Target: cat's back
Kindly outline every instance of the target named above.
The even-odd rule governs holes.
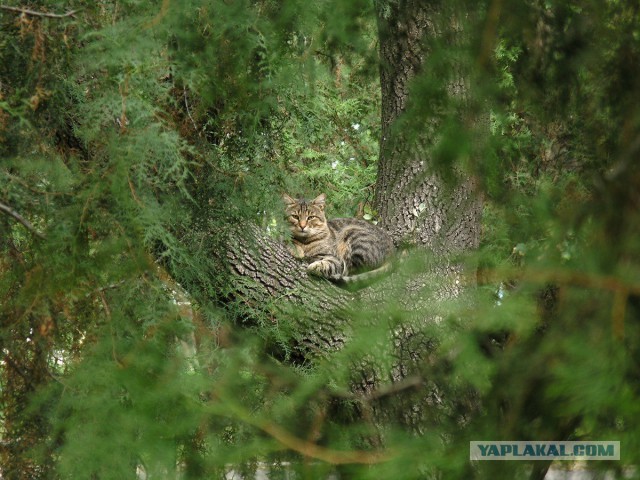
[[[394,246],[390,236],[382,229],[376,225],[362,219],[352,218],[336,218],[328,221],[329,228],[334,232],[338,249],[343,251],[346,257],[350,257],[352,266],[357,268],[364,267],[374,268],[380,266],[391,254],[394,250]]]
[[[366,220],[357,218],[335,218],[329,220],[328,223],[334,232],[338,233],[345,229],[359,230],[363,232],[371,232],[369,233],[389,236],[380,227]]]

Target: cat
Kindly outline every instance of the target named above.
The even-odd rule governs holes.
[[[335,282],[348,283],[368,280],[388,270],[389,260],[394,251],[394,246],[391,237],[377,226],[364,220],[355,218],[339,218],[328,220],[325,215],[326,194],[322,193],[312,200],[295,199],[284,193],[285,212],[293,238],[294,256],[308,259],[307,273],[326,278]],[[360,273],[368,269],[370,272]]]

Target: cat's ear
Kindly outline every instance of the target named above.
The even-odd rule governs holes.
[[[322,193],[313,200],[312,203],[322,209],[324,209],[325,205],[326,195],[323,193]]]
[[[298,202],[286,193],[282,193],[282,198],[285,204],[290,205],[296,204]]]

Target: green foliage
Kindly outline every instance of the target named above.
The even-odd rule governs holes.
[[[402,260],[393,284],[371,295],[354,292],[344,347],[329,356],[308,357],[296,347],[296,323],[304,312],[252,305],[232,294],[253,287],[230,276],[224,266],[228,233],[251,224],[276,231],[282,192],[309,196],[328,193],[332,216],[354,215],[360,203],[370,217],[381,133],[375,8],[390,16],[386,2],[170,1],[85,1],[28,3],[34,12],[78,12],[58,19],[0,9],[0,207],[0,348],[1,473],[4,478],[133,478],[137,471],[150,477],[221,478],[233,471],[248,478],[257,470],[269,470],[270,478],[423,478],[519,478],[530,467],[519,464],[469,465],[469,440],[579,438],[622,441],[623,465],[638,465],[638,317],[639,313],[638,166],[639,29],[636,6],[624,1],[449,3],[433,21],[443,35],[428,39],[429,57],[412,86],[408,109],[393,130],[431,145],[432,167],[454,184],[457,178],[473,175],[485,200],[482,248],[461,260],[478,269],[478,285],[447,301],[435,300],[441,287],[422,275],[439,261],[418,250]],[[451,89],[460,78],[469,79],[463,97]],[[399,371],[405,358],[415,359],[411,371]],[[454,34],[464,25],[463,42]]]
[[[4,416],[2,474],[10,478],[58,475],[63,478],[123,478],[142,467],[148,475],[165,475],[179,463],[191,478],[224,472],[234,463],[239,470],[282,449],[277,441],[264,442],[251,420],[259,413],[279,420],[298,399],[306,412],[305,399],[279,392],[271,399],[273,386],[258,368],[262,347],[249,334],[240,338],[237,349],[219,350],[214,338],[201,337],[201,359],[185,356],[175,339],[190,338],[195,325],[182,317],[180,287],[168,282],[164,268],[179,272],[204,330],[216,332],[228,321],[226,314],[211,305],[224,296],[223,275],[214,255],[229,228],[241,222],[269,223],[280,208],[279,191],[330,193],[335,207],[351,215],[358,202],[352,195],[374,184],[378,130],[376,82],[359,54],[373,43],[374,24],[358,20],[365,12],[342,18],[332,27],[326,13],[340,2],[303,11],[276,3],[174,2],[154,5],[141,2],[70,3],[66,7],[79,12],[72,16],[48,19],[28,13],[1,10],[0,130],[2,155],[0,201],[28,220],[25,225],[4,214],[0,216],[2,259],[0,269],[3,364],[2,409]],[[362,30],[362,40],[346,47],[340,27]],[[300,379],[301,372],[278,366],[274,377]],[[60,13],[56,4],[31,4],[32,11]],[[321,26],[314,22],[320,13],[326,17]]]

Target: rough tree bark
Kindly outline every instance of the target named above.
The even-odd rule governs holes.
[[[423,68],[429,54],[427,40],[446,36],[451,42],[460,42],[462,33],[454,18],[449,18],[448,32],[441,32],[442,24],[436,21],[439,14],[437,2],[423,2],[419,0],[393,1],[378,1],[378,20],[381,64],[380,73],[382,96],[382,131],[378,177],[376,188],[376,205],[382,220],[382,224],[397,242],[409,238],[415,243],[430,249],[437,255],[474,249],[478,246],[480,225],[481,203],[471,178],[463,179],[459,186],[452,189],[447,187],[439,176],[432,172],[432,152],[438,140],[440,126],[436,109],[437,99],[421,98],[410,98],[410,83],[418,74],[429,75]],[[427,127],[416,136],[394,130],[395,122],[407,111],[408,103],[413,101],[433,104],[433,116],[425,121]],[[466,97],[465,80],[459,72],[452,72],[447,89],[450,95],[460,98]]]
[[[292,347],[300,356],[307,357],[326,354],[339,349],[345,344],[349,330],[349,307],[355,300],[354,295],[328,282],[309,277],[306,272],[306,266],[294,258],[285,245],[266,236],[256,228],[244,233],[244,242],[231,241],[227,253],[226,264],[234,278],[235,297],[251,311],[260,311],[261,316],[266,314],[274,319],[278,315],[294,312],[296,332],[293,333],[297,341]],[[234,237],[243,237],[243,232],[235,232]]]

